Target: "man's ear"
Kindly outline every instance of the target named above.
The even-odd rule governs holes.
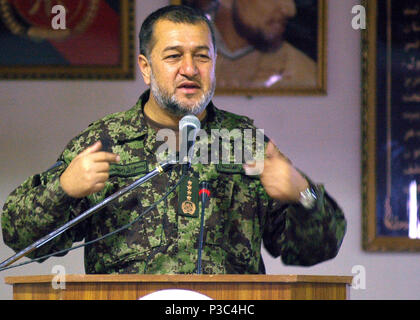
[[[150,64],[148,60],[144,55],[140,54],[138,57],[138,64],[145,83],[146,85],[150,85],[151,73],[151,68]]]

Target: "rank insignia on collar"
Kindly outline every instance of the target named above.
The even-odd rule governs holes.
[[[198,179],[195,177],[189,177],[180,184],[178,194],[178,215],[189,217],[194,217],[194,218],[198,217]]]
[[[241,173],[245,172],[243,170],[242,164],[216,164],[216,170],[220,172],[229,173]]]
[[[111,164],[110,166],[109,175],[112,176],[131,177],[139,175],[147,172],[148,166],[147,162],[145,161],[139,161],[139,162],[120,164]]]

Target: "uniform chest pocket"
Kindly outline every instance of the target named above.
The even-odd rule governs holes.
[[[214,181],[213,196],[208,209],[209,213],[209,217],[205,224],[208,230],[206,241],[213,244],[230,243],[232,238],[253,238],[255,234],[259,234],[259,220],[258,216],[259,208],[259,199],[260,181],[258,176],[246,176],[241,165],[233,165],[229,164],[227,165],[218,167],[218,178]]]
[[[134,193],[125,198],[124,201],[108,206],[107,212],[104,214],[107,218],[96,223],[101,225],[99,233],[105,233],[126,226],[127,227],[116,234],[105,243],[110,247],[107,250],[112,258],[113,263],[128,263],[132,261],[146,261],[151,252],[162,248],[166,245],[167,241],[164,230],[164,217],[157,209],[153,209],[144,215],[145,209],[142,209],[138,202],[137,197]]]
[[[160,207],[149,209],[164,193],[164,190],[155,189],[150,180],[142,185],[130,191],[108,205],[98,221],[93,223],[99,235],[126,226],[128,227],[119,232],[109,240],[109,248],[108,250],[114,262],[145,261],[152,250],[153,251],[165,246],[167,242],[167,238],[165,234],[165,216],[164,211]],[[145,171],[144,161],[130,164],[126,170],[114,166],[113,171],[113,175],[109,180],[104,191],[106,197],[116,192],[129,185],[142,176],[141,172]],[[153,182],[160,182],[157,176]],[[163,181],[159,186],[166,183]]]
[[[231,175],[220,175],[218,179],[212,182],[210,186],[211,190],[211,196],[209,204],[205,211],[205,236],[204,238],[206,243],[212,245],[221,245],[226,237],[226,224],[229,218],[228,215],[232,205],[234,184],[233,180],[229,176]]]

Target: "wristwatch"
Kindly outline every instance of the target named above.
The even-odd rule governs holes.
[[[299,203],[306,209],[311,210],[309,209],[313,209],[316,203],[317,197],[315,190],[310,186],[308,188],[301,192],[300,193]]]

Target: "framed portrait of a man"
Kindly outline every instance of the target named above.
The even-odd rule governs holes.
[[[326,94],[326,20],[327,4],[325,0],[266,0],[262,1],[250,0],[172,0],[171,4],[183,4],[202,10],[213,23],[215,31],[217,54],[216,73],[217,83],[216,94],[223,95],[228,94],[251,95],[319,95]]]

